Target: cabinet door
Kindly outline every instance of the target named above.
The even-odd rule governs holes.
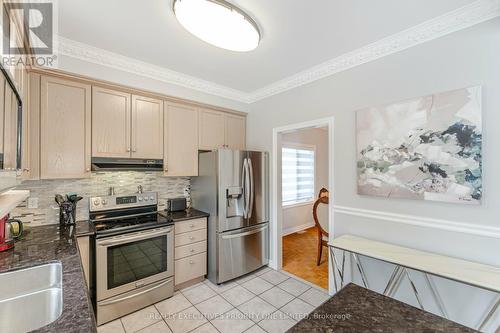
[[[41,145],[40,152],[40,171],[42,179],[69,178],[84,178],[90,176],[91,150],[91,86],[86,84],[47,76],[42,76],[41,81],[41,108],[40,141]]]
[[[169,103],[165,102],[166,115],[165,120],[165,158],[164,163],[165,175],[170,176],[198,176],[198,113],[195,108],[179,104]]]
[[[4,103],[4,120],[3,159],[3,168],[7,170],[15,170],[17,167],[17,129],[18,107],[16,95],[8,83],[5,84]]]
[[[5,129],[4,122],[5,99],[5,90],[6,84],[5,79],[3,75],[0,75],[0,169],[3,169],[4,153],[4,127]]]
[[[164,139],[163,135],[164,127],[164,122],[163,101],[136,95],[132,95],[132,157],[146,159],[163,159],[163,149]]]
[[[130,157],[131,146],[131,95],[126,93],[93,86],[92,89],[92,156],[97,157],[104,157],[125,158]]]
[[[245,117],[227,114],[225,116],[225,144],[227,148],[244,150],[246,146],[246,119]]]
[[[202,109],[199,109],[199,150],[213,150],[219,148],[224,147],[225,143],[224,124],[224,114],[220,112]]]

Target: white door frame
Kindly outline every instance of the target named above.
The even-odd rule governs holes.
[[[328,166],[328,186],[330,191],[329,204],[329,228],[330,242],[333,238],[334,232],[333,204],[334,202],[333,180],[334,152],[334,117],[329,117],[310,121],[279,127],[273,129],[273,140],[272,161],[271,176],[272,182],[271,187],[271,243],[270,266],[277,270],[282,270],[282,221],[282,204],[278,197],[281,192],[280,184],[281,182],[278,178],[281,172],[278,168],[278,155],[279,143],[278,141],[279,135],[285,132],[302,129],[328,126],[328,143],[329,147]],[[331,265],[329,265],[329,293],[333,294],[334,290],[333,277],[333,271]]]

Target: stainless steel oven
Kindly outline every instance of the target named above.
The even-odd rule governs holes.
[[[159,301],[173,294],[174,283],[173,279],[174,271],[174,246],[173,225],[101,238],[96,239],[96,277],[97,319],[98,325],[140,308]]]

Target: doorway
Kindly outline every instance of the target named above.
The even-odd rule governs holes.
[[[333,118],[327,118],[273,129],[272,201],[271,266],[276,269],[287,272],[321,288],[333,291],[333,285],[330,280],[331,272],[328,258],[327,235],[333,235],[333,217],[331,211],[333,200]],[[325,199],[317,200],[321,196],[329,196]],[[315,207],[316,214],[312,215]],[[324,234],[318,231],[323,230]]]

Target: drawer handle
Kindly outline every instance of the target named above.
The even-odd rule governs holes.
[[[191,253],[195,252],[195,249],[191,249],[190,251]]]
[[[194,261],[192,260],[189,261],[190,264],[194,264]]]

